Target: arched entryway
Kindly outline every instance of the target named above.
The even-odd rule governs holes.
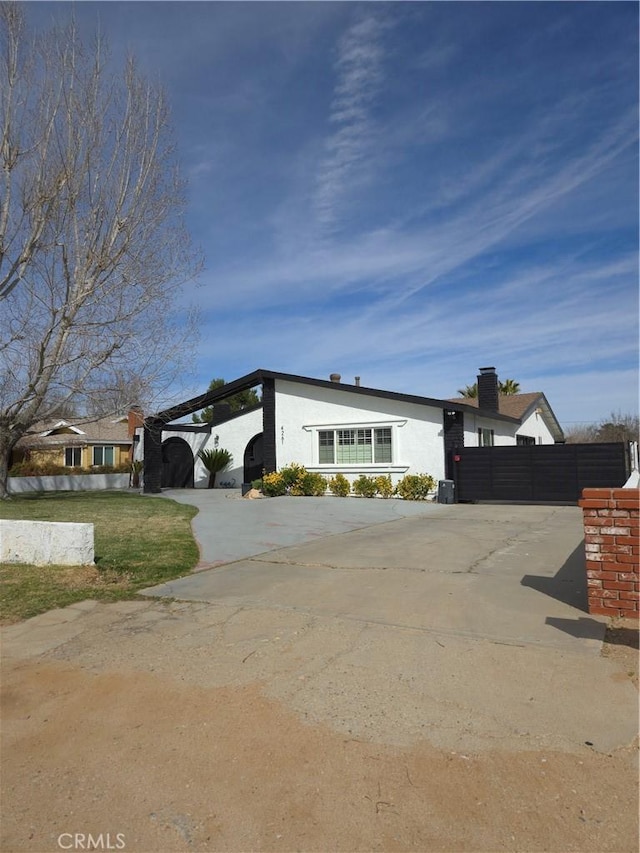
[[[263,454],[263,433],[259,433],[252,438],[247,445],[244,454],[244,461],[243,482],[248,483],[261,478],[263,474],[264,461]]]
[[[194,488],[194,458],[190,447],[184,439],[177,437],[170,437],[162,443],[162,479],[161,484],[163,488]]]

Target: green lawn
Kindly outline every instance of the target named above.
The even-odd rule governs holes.
[[[191,531],[190,521],[197,512],[195,508],[167,500],[123,492],[66,492],[17,496],[7,501],[0,501],[0,519],[84,522],[92,522],[95,526],[95,565],[86,567],[36,566],[0,563],[0,621],[7,623],[25,619],[47,610],[89,598],[104,600],[131,598],[142,588],[189,573],[198,561],[198,549]]]

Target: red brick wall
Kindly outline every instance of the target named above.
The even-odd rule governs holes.
[[[587,579],[590,614],[639,618],[640,583],[639,565],[640,561],[640,489],[595,488],[584,490],[579,504],[583,510]]]

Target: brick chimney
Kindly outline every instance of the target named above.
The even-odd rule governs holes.
[[[131,407],[128,413],[128,438],[134,438],[136,428],[144,426],[144,416],[142,410],[139,406],[131,406]]]
[[[496,372],[495,367],[485,367],[479,369],[479,375],[477,376],[478,396],[478,404],[480,409],[488,411],[499,412],[499,393],[498,378]]]

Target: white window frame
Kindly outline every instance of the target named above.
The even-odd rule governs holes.
[[[406,421],[389,423],[343,424],[329,424],[303,428],[313,433],[315,466],[336,470],[360,469],[365,468],[386,470],[397,466],[397,428],[405,425]],[[357,456],[359,447],[371,447],[371,460],[353,458],[347,462],[344,457],[339,461],[338,448],[351,446],[344,440],[349,438],[348,433],[352,433],[353,440],[351,444],[355,449],[353,456]],[[376,459],[376,446],[389,448],[391,458],[387,460]],[[376,431],[388,431],[389,442],[376,442]],[[332,461],[327,460],[327,453],[322,453],[323,448],[332,450]],[[334,438],[332,442],[328,439],[329,434]]]
[[[488,428],[479,427],[477,431],[478,435],[478,447],[491,447],[495,446],[494,442],[495,434],[495,430]]]
[[[355,465],[372,465],[393,464],[393,436],[392,427],[363,427],[359,426],[324,430],[318,430],[318,456],[320,464]],[[376,458],[376,450],[381,447],[389,447],[389,459]],[[327,456],[326,452],[322,454],[322,448],[332,448],[332,460],[321,459],[322,455]],[[376,433],[388,433],[388,441],[376,441]],[[333,440],[328,440],[331,435]]]
[[[116,453],[115,455],[115,445],[94,445],[92,448],[92,465],[96,467],[111,466],[112,468],[115,464]],[[104,459],[105,451],[111,450],[112,460],[111,462],[105,462]],[[96,451],[98,450],[102,451],[102,461],[96,461]]]

